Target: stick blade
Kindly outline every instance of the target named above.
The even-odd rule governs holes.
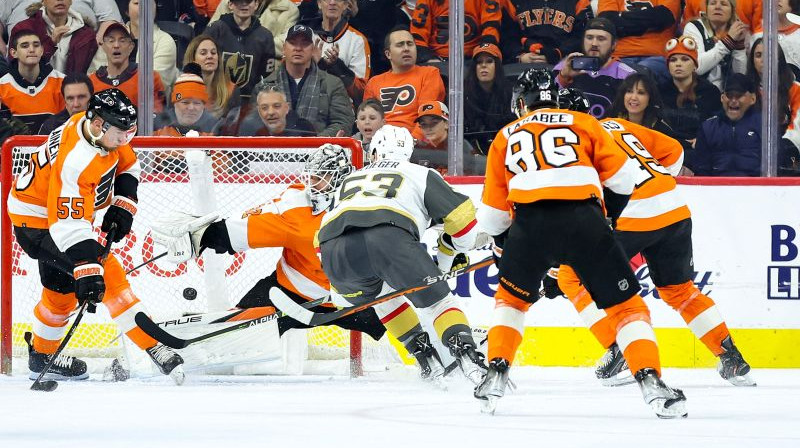
[[[154,322],[147,315],[140,311],[135,314],[135,323],[147,334],[161,343],[173,349],[181,349],[187,346],[187,341],[174,336],[164,330]]]
[[[36,391],[51,392],[55,390],[58,386],[58,382],[54,380],[47,380],[43,381],[36,381],[31,385],[30,390]]]

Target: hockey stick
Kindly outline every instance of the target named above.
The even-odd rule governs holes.
[[[490,265],[494,263],[493,257],[490,256],[476,263],[451,271],[443,273],[435,277],[426,277],[418,285],[393,292],[370,300],[362,304],[329,313],[315,313],[294,302],[282,291],[274,286],[270,290],[270,297],[276,307],[282,310],[290,317],[309,326],[317,326],[326,324],[332,321],[358,312],[373,306],[401,296],[423,290],[437,283],[455,278],[461,275]]]
[[[264,323],[288,315],[280,311],[268,313],[264,312],[254,317],[249,315],[260,308],[274,308],[272,307],[256,307],[258,308],[241,309],[233,311],[229,314],[208,323],[218,323],[229,322],[242,319],[242,314],[248,313],[248,318],[236,324],[205,334],[186,339],[178,337],[170,333],[163,328],[171,323],[175,325],[174,321],[170,321],[159,323],[154,322],[151,318],[142,312],[138,312],[135,316],[135,322],[144,332],[161,343],[171,348],[181,349],[197,342],[203,341],[226,333],[240,330]],[[326,303],[327,296],[298,306],[302,308],[311,308]],[[191,315],[185,318],[191,320]],[[200,321],[192,321],[195,323]]]
[[[58,386],[58,382],[54,380],[50,380],[42,381],[42,379],[47,373],[66,346],[77,328],[83,316],[87,310],[94,313],[95,305],[86,300],[81,306],[72,325],[61,342],[54,354],[50,356],[47,364],[30,387],[30,390],[50,392],[55,390]],[[109,254],[113,240],[117,232],[117,228],[116,224],[112,224],[110,229],[106,236],[107,243],[101,253],[99,263],[103,265]]]
[[[132,268],[125,273],[129,274],[139,269],[144,266],[149,264],[167,255],[169,251],[166,251],[149,259]]]

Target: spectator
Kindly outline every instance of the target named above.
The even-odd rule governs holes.
[[[392,29],[401,22],[405,24],[407,29],[410,25],[410,15],[413,11],[415,0],[410,0],[411,8],[406,14],[407,3],[402,1],[347,0],[349,19],[349,23],[364,34],[368,41],[372,54],[379,56],[383,54],[383,42],[387,31]],[[371,65],[371,73],[382,73],[390,69],[390,65],[384,57],[373,57],[370,59]]]
[[[782,138],[791,142],[795,147],[800,148],[800,83],[796,82],[793,74],[786,61],[782,48],[778,45],[778,107]],[[747,76],[759,90],[758,98],[763,96],[761,92],[763,88],[762,80],[763,66],[763,38],[758,38],[753,45],[747,68]]]
[[[153,24],[153,31],[154,44],[153,51],[153,69],[158,72],[166,89],[169,89],[175,81],[178,74],[178,70],[176,66],[177,56],[177,48],[175,42],[170,35],[160,29],[157,24]],[[129,58],[130,62],[136,63],[140,62],[138,48],[140,0],[127,0],[125,12],[131,20],[126,25],[130,31],[133,41],[134,46]],[[105,51],[100,48],[92,62],[92,71],[99,67],[108,63]],[[155,0],[149,0],[154,8],[155,8]]]
[[[241,96],[239,87],[231,81],[228,73],[219,62],[219,46],[213,38],[204,34],[197,36],[188,44],[183,63],[185,65],[191,62],[195,62],[201,67],[203,80],[206,87],[209,100],[205,108],[218,119],[222,119],[224,125],[238,122],[241,105]]]
[[[170,95],[170,101],[173,107],[157,119],[155,136],[174,136],[179,137],[186,136],[190,131],[194,131],[201,136],[215,135],[214,131],[217,121],[215,117],[205,109],[208,98],[206,87],[200,74],[201,70],[198,64],[190,63],[184,67],[184,71],[177,79]]]
[[[211,18],[214,16],[220,4],[224,4],[223,0],[193,0],[194,7],[198,15],[204,17],[206,22],[209,23]]]
[[[63,73],[86,73],[89,68],[93,55],[97,52],[98,47],[94,29],[85,23],[83,19],[72,6],[72,0],[44,0],[40,3],[33,3],[28,8],[29,18],[18,23],[22,26],[34,29],[41,41],[44,51],[43,60],[48,61],[53,68]]]
[[[262,78],[273,72],[275,63],[274,40],[271,32],[254,19],[255,11],[258,5],[258,0],[228,0],[228,6],[233,12],[221,16],[220,20],[211,24],[205,32],[216,40],[223,52],[223,66],[230,70],[231,79],[241,90],[243,103],[248,105],[253,88]]]
[[[794,13],[800,13],[800,0],[777,0],[778,18],[778,41],[783,50],[787,62],[800,70],[800,16]],[[761,38],[764,32],[758,32],[752,37],[755,39]]]
[[[745,49],[745,43],[749,36],[746,24],[738,19],[735,14],[735,0],[706,0],[706,11],[697,19],[692,20],[685,25],[683,35],[690,37],[698,43],[698,64],[697,73],[719,88],[722,88],[723,81],[731,72],[744,73],[746,69],[747,57]]]
[[[356,112],[356,125],[358,132],[352,137],[361,142],[365,161],[369,159],[369,147],[372,138],[376,131],[386,124],[384,113],[380,103],[375,99],[368,99],[359,105]]]
[[[738,0],[736,8],[738,18],[747,24],[751,35],[762,32],[762,21],[763,13],[762,0]]]
[[[554,71],[557,75],[556,80],[560,87],[573,87],[581,90],[589,101],[591,105],[589,113],[598,119],[607,117],[610,112],[611,103],[620,85],[625,78],[636,72],[631,67],[611,57],[616,47],[616,28],[610,20],[603,18],[595,18],[590,20],[584,33],[582,48],[583,53],[578,52],[569,54],[566,58],[555,66]],[[596,71],[576,70],[572,68],[572,61],[579,56],[598,57],[600,69]]]
[[[168,21],[185,23],[190,25],[196,30],[202,30],[208,21],[205,17],[198,13],[192,0],[155,0],[156,3],[154,8],[156,21]]]
[[[277,85],[267,85],[258,91],[256,98],[257,114],[253,114],[244,121],[240,129],[239,135],[244,136],[316,136],[317,134],[313,124],[309,121],[298,116],[294,111],[290,110],[286,95]]]
[[[397,126],[405,127],[411,131],[415,138],[422,138],[422,133],[416,122],[418,109],[420,104],[427,101],[443,101],[446,93],[438,68],[427,66],[420,66],[416,64],[417,58],[416,47],[411,33],[401,28],[395,28],[386,35],[384,43],[384,53],[392,67],[390,71],[373,77],[368,81],[365,90],[364,99],[375,98],[380,101],[384,110],[387,123]]]
[[[114,0],[73,0],[72,8],[77,14],[83,18],[85,23],[96,30],[105,31],[102,27],[109,22],[121,22],[122,18]],[[41,0],[2,0],[4,8],[0,6],[0,22],[5,26],[7,31],[11,33],[16,24],[28,18],[27,9],[30,5],[38,2]],[[103,36],[98,36],[99,40]]]
[[[676,39],[671,39],[667,44],[668,66],[671,80],[660,84],[660,91],[664,104],[663,118],[671,125],[675,132],[674,138],[685,141],[693,146],[701,123],[721,110],[719,89],[704,78],[698,76],[696,72],[697,66],[697,44],[691,37],[681,37]]]
[[[447,174],[448,158],[449,111],[444,103],[437,101],[431,101],[420,104],[417,121],[423,133],[423,138],[416,141],[411,161],[437,170],[444,175]],[[464,175],[481,175],[485,173],[486,157],[473,154],[473,149],[469,143],[464,141],[462,145]]]
[[[76,113],[88,110],[88,103],[91,97],[94,93],[92,82],[86,74],[82,73],[73,73],[65,76],[61,86],[61,93],[66,105],[64,110],[50,117],[44,122],[39,130],[38,134],[43,135],[49,135],[52,131],[65,123],[67,119]]]
[[[90,75],[94,88],[98,92],[113,87],[121,90],[138,108],[139,95],[138,64],[130,62],[130,56],[134,48],[134,44],[132,35],[126,26],[116,22],[111,24],[106,28],[101,49],[106,55],[107,65],[99,67],[96,72]],[[163,111],[165,100],[165,88],[158,71],[153,71],[154,100],[153,109],[156,114]]]
[[[627,77],[622,83],[612,104],[610,116],[622,118],[637,124],[660,132],[674,138],[675,133],[662,117],[663,104],[656,84],[652,77],[645,74],[636,73]]]
[[[318,4],[321,11],[321,17],[310,24],[315,33],[320,39],[316,42],[313,57],[319,68],[339,78],[344,85],[350,97],[356,104],[361,102],[366,82],[370,75],[370,48],[365,36],[349,24],[346,12],[346,0],[318,0]]]
[[[553,65],[567,55],[580,50],[583,32],[588,21],[593,15],[589,0],[559,0],[554,2],[549,0],[510,0],[511,14],[516,17],[522,29],[521,47],[518,61],[522,63],[544,63]]]
[[[681,0],[653,0],[645,2],[633,2],[626,0],[599,0],[598,7],[598,16],[609,19],[616,27],[618,40],[614,56],[633,68],[643,67],[651,71],[659,83],[667,80],[669,76],[664,57],[666,53],[664,49],[667,41],[674,37],[680,16],[681,6]]]
[[[284,42],[284,63],[260,83],[258,88],[262,89],[271,84],[279,86],[282,91],[286,93],[292,109],[298,116],[311,122],[319,136],[338,136],[349,135],[354,122],[354,114],[351,101],[342,83],[338,78],[319,69],[312,59],[313,43],[313,31],[307,26],[297,24],[290,29]]]
[[[267,29],[273,34],[275,53],[277,59],[283,58],[283,43],[284,37],[290,28],[297,23],[299,16],[298,7],[290,0],[261,0],[255,14],[262,26]],[[220,19],[222,15],[227,14],[231,12],[230,2],[226,0],[222,0],[216,9],[208,25]]]
[[[449,0],[418,0],[415,7],[410,29],[415,41],[418,53],[418,60],[425,62],[437,62],[445,60],[449,57]],[[499,31],[502,15],[500,6],[496,1],[472,0],[462,0],[464,8],[465,33],[464,38],[464,57],[472,57],[474,49],[481,43],[487,43],[499,45],[500,36]]]
[[[60,91],[64,75],[54,69],[42,59],[43,49],[40,39],[32,28],[24,26],[18,26],[13,30],[9,40],[9,52],[12,59],[9,73],[0,78],[0,111],[7,111],[5,116],[13,115],[24,123],[32,133],[38,131],[44,121],[64,108],[65,103]]]
[[[685,165],[699,176],[759,176],[761,171],[761,111],[756,107],[752,107],[756,102],[756,89],[752,81],[742,74],[733,74],[726,81],[721,101],[724,110],[703,123],[698,134],[693,157],[687,157]]]
[[[490,144],[497,132],[507,124],[516,119],[510,108],[511,100],[511,86],[505,77],[500,49],[495,44],[483,44],[475,48],[472,61],[467,70],[464,83],[464,137],[481,154],[486,154]]]

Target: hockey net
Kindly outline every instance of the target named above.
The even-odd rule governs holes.
[[[360,144],[349,138],[312,138],[136,137],[133,142],[142,166],[142,174],[138,192],[139,208],[131,233],[111,250],[127,271],[157,255],[163,248],[154,245],[149,226],[153,219],[167,212],[177,210],[200,214],[217,211],[224,217],[259,205],[274,197],[288,185],[298,181],[300,171],[309,153],[323,143],[335,143],[350,149],[357,168],[364,162]],[[204,254],[202,258],[184,263],[176,268],[156,261],[139,268],[128,275],[133,291],[145,305],[152,318],[159,321],[190,313],[200,313],[230,309],[256,282],[274,271],[281,249],[256,249],[233,255]],[[28,352],[22,334],[32,329],[33,309],[40,297],[41,288],[36,261],[29,258],[15,241],[5,206],[12,178],[24,170],[32,153],[46,139],[42,137],[15,137],[4,143],[2,153],[3,224],[2,233],[2,301],[0,326],[2,331],[2,371],[10,371],[12,357],[26,357]],[[386,351],[387,342],[376,343],[371,340],[362,347],[360,333],[343,331],[337,327],[319,327],[308,331],[308,359],[350,359],[351,374],[358,374],[364,357],[371,356],[370,350]],[[109,358],[119,356],[124,349],[116,327],[103,306],[94,314],[87,314],[64,352],[73,356]],[[195,300],[185,300],[185,288],[193,288],[198,292]]]

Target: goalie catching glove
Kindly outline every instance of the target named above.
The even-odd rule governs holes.
[[[214,223],[220,216],[216,213],[212,213],[202,216],[196,216],[181,212],[174,212],[154,221],[151,226],[154,241],[166,247],[167,253],[165,260],[175,264],[179,264],[199,256],[204,248],[201,243],[206,229]]]

